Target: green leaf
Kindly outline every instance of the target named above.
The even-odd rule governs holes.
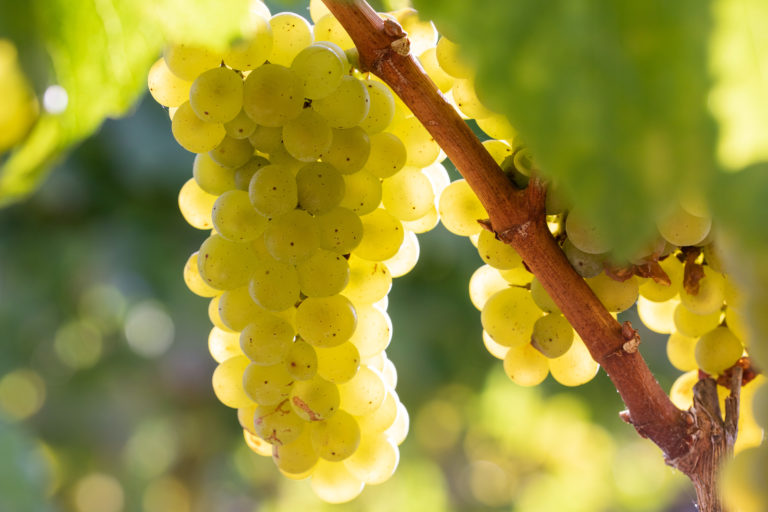
[[[19,48],[25,66],[37,83],[38,92],[42,93],[49,85],[57,84],[64,88],[68,97],[67,109],[59,114],[44,113],[24,141],[10,154],[0,169],[0,204],[7,204],[20,199],[35,190],[46,176],[51,166],[65,151],[97,130],[105,118],[124,116],[146,88],[146,72],[160,53],[165,40],[173,40],[221,47],[241,34],[241,24],[247,13],[247,0],[234,0],[224,3],[213,0],[35,0],[30,2],[7,2],[0,6],[0,33],[8,33]]]
[[[715,129],[707,110],[709,83],[706,53],[711,22],[709,2],[699,0],[628,2],[601,2],[585,0],[519,0],[514,2],[447,0],[415,0],[424,17],[436,19],[439,29],[465,48],[467,58],[476,64],[479,95],[494,109],[506,114],[517,128],[544,172],[558,180],[590,219],[608,236],[619,256],[629,256],[655,233],[654,221],[684,193],[695,196],[710,183],[715,167],[714,153]]]

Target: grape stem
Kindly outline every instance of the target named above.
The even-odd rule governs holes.
[[[386,82],[410,109],[445,152],[479,198],[489,215],[490,226],[500,239],[514,247],[584,341],[592,356],[609,375],[628,409],[620,417],[633,425],[640,435],[650,439],[661,448],[668,464],[681,470],[699,487],[715,499],[705,499],[699,494],[700,511],[709,512],[721,511],[712,479],[705,476],[713,474],[717,467],[705,467],[707,462],[719,464],[720,457],[711,456],[721,452],[721,443],[713,438],[715,431],[722,432],[714,417],[699,413],[692,422],[691,412],[679,410],[659,385],[637,348],[624,349],[627,342],[620,324],[613,318],[570,264],[547,227],[544,206],[546,187],[541,180],[533,178],[525,190],[515,188],[467,125],[442,95],[415,58],[404,51],[408,46],[402,41],[406,34],[391,20],[384,20],[363,0],[323,0],[351,37],[357,47],[361,69],[373,73]]]

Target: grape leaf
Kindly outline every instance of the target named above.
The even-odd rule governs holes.
[[[241,24],[247,13],[247,0],[228,1],[225,8],[215,0],[35,0],[28,2],[6,2],[0,5],[0,34],[9,36],[19,49],[20,56],[40,95],[51,85],[59,85],[67,92],[67,108],[60,114],[43,113],[24,141],[11,152],[0,168],[0,205],[17,201],[33,191],[43,180],[54,162],[73,145],[96,131],[105,118],[125,115],[146,87],[146,74],[153,61],[158,57],[166,39],[220,47],[240,35]]]
[[[532,150],[541,170],[561,183],[622,257],[631,255],[655,234],[654,221],[684,192],[695,197],[710,184],[715,168],[715,129],[706,104],[710,84],[707,69],[707,46],[711,25],[710,2],[695,0],[604,3],[586,0],[521,0],[514,2],[446,0],[414,0],[424,16],[435,20],[440,30],[463,47],[467,58],[477,66],[477,92],[490,107],[508,116]]]

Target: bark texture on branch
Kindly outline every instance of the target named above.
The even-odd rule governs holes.
[[[700,478],[701,466],[681,463],[692,459],[702,460],[695,452],[708,449],[700,441],[722,426],[720,416],[692,414],[676,407],[654,378],[641,355],[631,326],[623,328],[607,311],[581,277],[575,272],[547,227],[544,206],[546,188],[540,180],[532,179],[525,191],[515,188],[467,125],[445,99],[414,57],[408,54],[406,35],[395,22],[382,20],[364,0],[323,0],[351,36],[358,50],[361,67],[383,79],[412,111],[442,148],[474,191],[489,214],[490,226],[500,239],[513,246],[584,341],[592,356],[609,375],[628,409],[622,413],[622,418],[633,425],[642,436],[650,439],[661,448],[667,461],[687,474],[695,483],[699,480],[714,494],[716,487]],[[719,510],[719,504],[712,508],[699,507],[701,511],[713,512]]]

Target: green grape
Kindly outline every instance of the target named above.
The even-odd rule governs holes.
[[[419,219],[425,215],[434,204],[434,194],[431,182],[419,169],[407,167],[391,177],[384,179],[382,183],[382,202],[385,210],[398,219],[406,221]]]
[[[560,357],[568,351],[573,342],[574,331],[569,322],[560,314],[552,313],[539,318],[534,325],[531,340],[533,347],[540,351],[546,358],[553,358]]]
[[[386,354],[382,354],[384,360],[383,367],[381,370],[382,378],[389,389],[394,389],[397,384],[398,376],[396,368],[393,362],[387,358],[386,359]]]
[[[435,198],[439,197],[443,190],[451,183],[449,174],[445,168],[441,163],[437,162],[422,169],[422,173],[428,178],[432,186]]]
[[[676,330],[685,335],[690,337],[697,338],[710,331],[720,324],[722,313],[719,309],[711,313],[704,315],[699,315],[688,310],[684,304],[680,303],[676,305],[673,315],[673,320]]]
[[[312,100],[316,100],[327,96],[333,92],[339,85],[345,72],[345,59],[340,58],[339,53],[328,47],[320,44],[312,44],[300,51],[293,60],[290,67],[303,80],[304,96]]]
[[[284,66],[290,66],[292,62],[299,52],[313,42],[313,33],[312,28],[308,22],[302,17],[296,14],[288,12],[284,12],[275,15],[270,19],[269,23],[272,29],[273,41],[272,50],[268,58],[270,63],[277,64]]]
[[[365,484],[355,477],[345,466],[343,462],[333,462],[320,459],[314,471],[310,480],[310,485],[313,491],[319,498],[328,503],[335,504],[339,504],[351,501],[361,493]]]
[[[414,221],[403,221],[404,228],[414,233],[418,234],[428,232],[437,226],[439,222],[439,216],[437,210],[434,205],[433,205],[423,217]]]
[[[405,7],[398,10],[392,13],[408,35],[411,51],[415,54],[420,54],[427,48],[434,48],[438,40],[438,32],[434,25],[431,21],[421,19],[417,11],[413,8]]]
[[[489,117],[494,114],[480,102],[475,91],[475,86],[474,79],[459,79],[454,82],[451,91],[453,98],[460,111],[469,118],[476,119],[481,119]]]
[[[369,157],[370,151],[370,138],[360,126],[347,129],[333,129],[333,141],[328,150],[323,156],[323,161],[332,164],[341,174],[352,174],[362,169]]]
[[[355,345],[361,358],[367,358],[372,357],[384,351],[388,346],[392,338],[392,325],[390,317],[386,312],[374,305],[355,306],[358,319],[357,327],[349,341],[351,343]]]
[[[469,283],[469,292],[470,300],[477,309],[481,311],[489,298],[496,293],[509,287],[509,283],[503,278],[497,269],[488,265],[483,265],[476,270],[471,277]]]
[[[697,342],[697,338],[684,335],[677,332],[672,332],[667,341],[666,348],[667,356],[671,364],[679,370],[686,372],[697,369],[697,365],[695,355],[695,347]]]
[[[339,204],[344,196],[346,185],[344,179],[337,169],[328,163],[320,162],[314,162],[301,167],[296,176],[298,199],[299,206],[313,215],[319,215],[329,212]]]
[[[342,62],[345,73],[352,70],[351,69],[350,61],[347,55],[347,51],[343,49],[338,45],[330,41],[318,40],[314,44],[328,48],[335,52]],[[353,52],[357,51],[354,47],[348,51]]]
[[[325,5],[322,0],[310,0],[309,5],[310,17],[313,22],[316,23],[324,16],[330,13],[329,9]]]
[[[450,90],[454,83],[455,79],[443,70],[439,65],[436,54],[436,48],[432,47],[433,48],[428,48],[420,54],[418,58],[423,69],[441,92],[446,93]],[[502,138],[504,137],[499,137],[491,136],[494,138]]]
[[[578,386],[590,381],[597,373],[599,366],[592,358],[586,346],[578,334],[574,334],[574,340],[569,350],[563,355],[554,359],[548,360],[550,372],[553,378],[562,385],[569,386]]]
[[[253,134],[257,126],[255,122],[248,116],[244,110],[241,110],[233,119],[223,124],[224,125],[227,136],[237,139],[246,139]]]
[[[330,461],[342,461],[354,453],[360,443],[360,429],[356,419],[346,411],[340,410],[324,421],[314,422],[310,424],[312,444],[315,450],[321,458]]]
[[[291,442],[283,445],[276,444],[272,446],[273,452],[273,460],[279,469],[290,474],[299,474],[312,470],[318,461],[318,456],[312,445],[310,428],[303,428],[299,436]]]
[[[494,160],[500,165],[509,157],[513,156],[513,148],[507,143],[500,140],[487,140],[482,143],[485,148]]]
[[[737,454],[735,458],[725,464],[719,482],[722,490],[724,505],[728,507],[727,510],[737,510],[741,512],[764,512],[768,494],[765,488],[765,476],[768,471],[768,445],[763,444],[762,446],[748,448]]]
[[[359,244],[362,238],[363,232],[363,227],[359,216],[352,211],[342,207],[335,207],[327,213],[319,215],[317,219],[320,241],[320,247],[341,254],[347,254]]]
[[[268,258],[264,258],[255,262],[249,285],[249,291],[255,302],[264,308],[273,311],[281,311],[292,307],[299,300],[300,288],[298,274],[293,265]]]
[[[711,226],[711,218],[707,217],[699,217],[688,212],[681,207],[675,209],[657,223],[657,227],[661,235],[669,242],[674,245],[681,246],[689,246],[697,244],[706,238],[709,233]]]
[[[515,347],[529,343],[535,321],[541,316],[541,312],[526,289],[512,287],[500,291],[487,300],[481,314],[481,322],[483,327],[496,342],[504,346]]]
[[[193,176],[199,187],[210,194],[219,195],[225,192],[236,188],[234,173],[229,169],[215,162],[208,153],[202,153],[195,156],[193,164]]]
[[[731,331],[741,340],[743,344],[751,349],[755,348],[750,344],[749,331],[744,315],[732,307],[727,307],[725,313],[725,321]],[[720,317],[718,314],[718,321]],[[714,315],[718,313],[713,313]]]
[[[340,403],[340,397],[339,390],[336,385],[323,379],[316,375],[312,379],[296,382],[293,386],[290,393],[290,402],[293,409],[296,414],[305,421],[311,422],[324,420],[330,418],[338,411]]]
[[[353,252],[357,257],[373,261],[382,261],[392,257],[396,254],[404,240],[404,230],[400,221],[383,209],[380,208],[360,218],[363,224],[363,237],[360,243]]]
[[[726,269],[723,260],[722,248],[718,244],[710,243],[701,248],[706,264],[716,271],[723,273]]]
[[[505,270],[521,266],[522,260],[513,247],[497,239],[494,233],[487,230],[480,231],[477,247],[478,252],[483,261],[493,267],[501,270]]]
[[[209,353],[217,363],[221,363],[233,357],[244,355],[239,344],[239,337],[238,333],[225,331],[214,326],[209,333],[208,342]]]
[[[282,140],[282,126],[270,127],[259,125],[256,126],[253,132],[248,138],[251,143],[256,150],[266,154],[274,154],[284,151]]]
[[[253,318],[264,310],[254,302],[250,296],[248,286],[245,286],[224,292],[219,299],[218,307],[221,320],[225,325],[234,331],[241,331],[251,322]]]
[[[609,311],[614,312],[619,312],[627,310],[634,304],[638,297],[639,291],[637,280],[634,276],[622,282],[614,280],[603,273],[593,278],[586,279],[587,283],[598,298]]]
[[[253,363],[265,366],[275,365],[283,361],[285,355],[292,344],[295,334],[293,327],[289,322],[279,316],[265,312],[260,312],[252,318],[250,323],[243,328],[239,337],[240,349]]]
[[[581,277],[586,278],[594,277],[600,274],[604,268],[604,255],[598,254],[592,254],[584,252],[579,249],[567,238],[563,244],[562,248],[564,253],[572,266]]]
[[[439,200],[439,215],[443,224],[448,231],[461,236],[470,236],[481,232],[482,227],[478,220],[487,219],[488,215],[485,209],[465,180],[461,179],[453,182],[443,190]]]
[[[217,146],[208,153],[211,159],[221,166],[232,169],[237,168],[247,163],[254,155],[254,150],[248,139],[238,139],[227,136],[226,135]]]
[[[196,115],[201,119],[208,122],[223,123],[230,121],[241,111],[243,96],[243,81],[240,74],[226,67],[218,67],[205,71],[196,78],[191,86],[189,102]]]
[[[375,134],[381,132],[387,128],[392,121],[395,107],[393,94],[387,86],[381,82],[374,80],[363,80],[362,82],[368,91],[370,102],[369,112],[365,118],[359,125],[367,134]]]
[[[530,287],[531,297],[538,307],[543,311],[549,313],[561,313],[560,309],[551,298],[548,293],[543,287],[537,277],[533,277]]]
[[[389,270],[392,277],[399,277],[404,275],[411,271],[417,264],[420,252],[420,248],[418,240],[415,234],[411,231],[405,230],[403,242],[395,255],[383,262]]]
[[[251,180],[258,170],[270,164],[269,160],[260,156],[254,155],[248,162],[234,170],[234,180],[237,189],[241,190],[248,191]]]
[[[347,259],[337,253],[323,249],[318,249],[307,259],[297,264],[296,268],[302,293],[309,297],[325,297],[340,293],[346,286],[349,281],[350,270]]]
[[[661,267],[670,279],[670,285],[659,283],[652,279],[645,279],[640,285],[639,291],[640,295],[651,301],[658,302],[664,302],[670,300],[678,294],[681,288],[683,277],[684,268],[682,263],[674,256],[670,256],[659,262]]]
[[[181,78],[172,73],[166,64],[163,58],[159,58],[152,66],[148,74],[148,89],[153,98],[160,104],[166,107],[177,107],[189,99],[189,91],[192,84],[188,81]]]
[[[675,406],[682,410],[687,410],[692,406],[693,398],[693,387],[699,379],[697,369],[683,374],[675,380],[670,390],[669,397]]]
[[[350,380],[339,385],[340,401],[342,409],[356,416],[362,416],[370,413],[377,409],[382,403],[387,392],[386,387],[379,372],[363,364],[360,367],[356,375]]]
[[[729,308],[734,308],[742,310],[746,307],[746,299],[744,295],[744,290],[740,289],[739,285],[735,283],[730,277],[724,274],[724,298],[726,303]]]
[[[286,354],[284,361],[286,368],[293,378],[300,381],[308,380],[314,377],[318,372],[318,357],[315,348],[301,339],[297,339],[289,348]]]
[[[226,133],[222,123],[208,122],[204,121],[199,118],[192,109],[188,101],[179,106],[172,119],[172,133],[176,141],[185,149],[191,152],[200,153],[208,152],[217,146],[224,137]]]
[[[228,407],[235,408],[248,407],[253,403],[244,389],[243,382],[243,374],[250,363],[246,356],[235,356],[220,363],[215,370],[212,377],[212,384],[214,392],[218,400]]]
[[[245,391],[250,398],[261,406],[275,405],[287,399],[292,390],[292,386],[294,381],[293,377],[282,363],[268,366],[250,363],[245,370],[242,376],[242,380]]]
[[[214,204],[212,212],[212,222],[219,235],[229,240],[237,242],[247,242],[255,239],[263,233],[267,226],[268,220],[256,211],[251,204],[248,193],[240,190],[231,190],[221,195]]]
[[[221,62],[221,55],[207,48],[185,44],[174,44],[167,46],[164,52],[164,59],[169,69],[177,76],[188,81],[193,81],[199,75],[205,71],[219,66]]]
[[[718,311],[722,308],[725,298],[725,280],[722,274],[711,270],[707,266],[703,266],[704,276],[699,282],[699,289],[697,294],[690,294],[684,287],[680,291],[680,298],[683,305],[692,312],[701,315],[709,314]]]
[[[272,29],[268,21],[263,17],[257,14],[251,13],[247,34],[245,39],[232,45],[224,55],[224,62],[232,68],[239,70],[252,70],[262,65],[271,54],[273,43]]]
[[[315,39],[319,41],[329,41],[334,43],[341,48],[345,49],[354,47],[354,43],[341,24],[332,14],[329,13],[314,21],[316,22],[314,29]]]
[[[370,433],[377,432],[383,432],[389,428],[394,422],[397,415],[397,405],[399,402],[396,392],[392,389],[388,389],[384,399],[379,407],[373,411],[365,415],[356,417],[359,425],[362,432]]]
[[[264,234],[264,240],[271,255],[277,260],[295,265],[309,258],[319,247],[319,235],[316,219],[304,210],[295,209],[271,221]]]
[[[201,244],[198,259],[198,267],[201,276],[210,286],[222,290],[229,290],[243,286],[247,283],[256,267],[254,248],[248,244],[243,244],[227,240],[219,235],[212,235]]]
[[[534,276],[523,266],[521,266],[516,268],[508,270],[500,271],[499,272],[503,279],[512,285],[516,286],[525,287],[531,283]]]
[[[213,297],[221,293],[220,290],[211,287],[201,278],[198,268],[198,252],[196,251],[190,256],[185,264],[183,274],[185,282],[189,290],[198,296],[208,298]]]
[[[473,73],[471,69],[460,53],[459,46],[444,37],[438,41],[436,48],[436,55],[439,65],[446,73],[455,78],[467,78],[471,77]]]
[[[282,126],[288,121],[297,117],[301,114],[304,105],[303,84],[300,78],[291,69],[270,62],[250,72],[244,83],[243,109],[257,124],[272,127]],[[254,142],[254,146],[259,148]]]
[[[645,326],[652,331],[663,334],[669,334],[676,329],[674,319],[676,308],[679,303],[676,298],[665,302],[653,302],[639,295],[637,303],[637,312],[639,317]]]
[[[219,315],[218,306],[219,301],[221,296],[217,295],[209,301],[208,310],[208,315],[211,322],[214,326],[226,332],[234,332],[227,326],[223,323]]]
[[[506,347],[497,343],[486,331],[484,331],[482,336],[484,345],[488,352],[494,357],[503,361],[510,349],[510,347]]]
[[[274,218],[292,211],[296,207],[298,200],[298,194],[295,176],[284,166],[273,164],[262,167],[254,174],[249,185],[249,196],[252,204],[257,212],[267,217]]]
[[[357,320],[355,309],[351,302],[345,297],[341,295],[336,295],[329,297],[310,297],[304,300],[298,307],[296,313],[295,323],[298,334],[307,342],[317,347],[332,347],[340,344],[348,340],[354,332]]]
[[[359,215],[365,215],[375,211],[381,202],[382,192],[381,180],[365,170],[352,174],[343,176],[345,184],[345,193],[339,205],[348,209]]]
[[[508,377],[515,383],[521,386],[535,386],[541,383],[545,379],[549,372],[548,359],[528,343],[522,345],[510,347],[504,358],[503,363],[504,370]]]
[[[710,374],[719,375],[738,361],[744,351],[741,343],[737,337],[726,327],[718,327],[703,335],[696,344],[695,351],[695,355],[698,367]]]
[[[371,485],[383,483],[393,475],[399,463],[399,450],[395,442],[384,435],[379,433],[366,432],[362,439],[356,452],[348,459],[344,463],[348,470],[356,477],[366,483]]]
[[[400,121],[392,126],[392,131],[398,134],[406,148],[407,157],[406,160],[406,165],[421,168],[425,167],[433,163],[438,159],[440,152],[440,147],[431,135],[416,117]]]
[[[511,145],[513,145],[513,141],[517,138],[517,132],[512,126],[509,121],[504,115],[498,114],[493,114],[493,115],[486,117],[477,120],[478,127],[490,137],[494,139],[507,141]]]
[[[350,270],[349,283],[342,292],[347,297],[355,304],[372,304],[386,297],[392,285],[392,276],[385,264],[377,261],[365,260],[354,255],[349,256],[348,262]]]
[[[273,406],[259,406],[256,410],[253,418],[254,430],[256,435],[273,445],[284,446],[298,439],[302,433],[305,427],[305,422],[294,413],[287,400],[284,400]]]
[[[387,178],[394,175],[403,168],[407,159],[407,153],[406,148],[400,138],[393,134],[388,132],[382,132],[370,136],[370,153],[368,159],[365,163],[363,170],[379,178]]]
[[[353,128],[362,122],[368,114],[370,100],[367,89],[361,81],[351,76],[343,76],[339,85],[331,94],[312,102],[312,108],[326,118],[332,128]]]
[[[331,145],[332,139],[332,132],[326,120],[311,109],[307,108],[297,117],[287,122],[283,127],[282,137],[286,151],[297,160],[304,162],[314,162],[326,153]]]
[[[584,252],[590,254],[599,254],[607,252],[612,248],[606,239],[604,234],[594,225],[589,222],[582,210],[574,209],[569,212],[566,221],[565,228],[569,240],[575,247]]]
[[[355,345],[348,341],[334,347],[326,348],[316,348],[318,368],[317,366],[318,375],[327,380],[337,384],[349,381],[355,376],[360,365],[360,355]]]

